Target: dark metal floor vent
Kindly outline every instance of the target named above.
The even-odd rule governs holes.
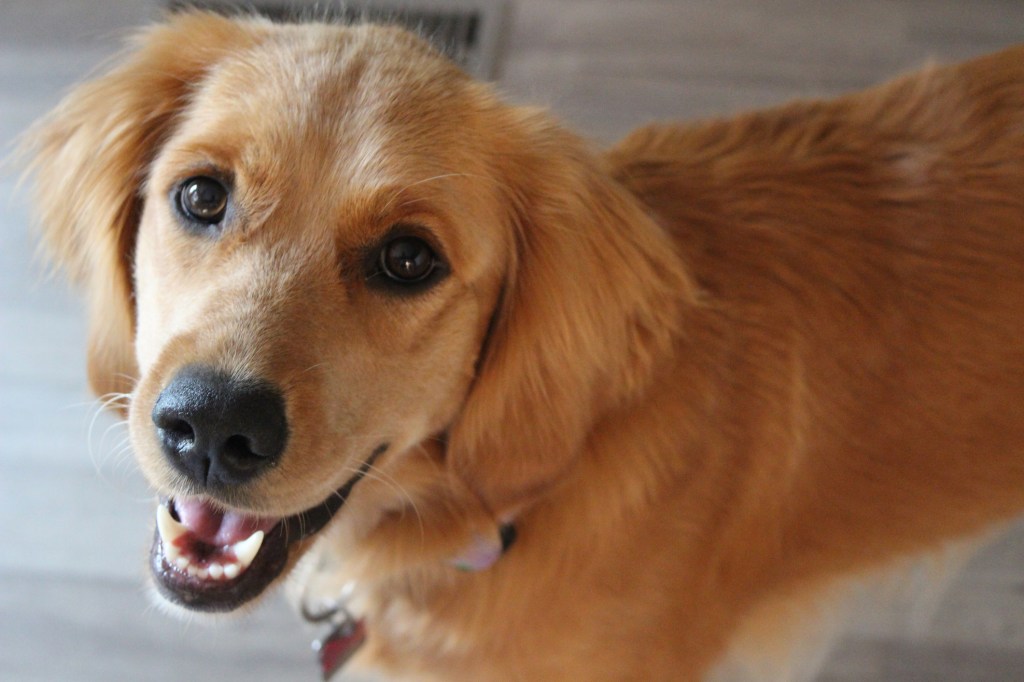
[[[168,0],[167,5],[172,12],[189,8],[202,8],[226,14],[257,13],[277,21],[332,21],[344,23],[367,21],[399,24],[416,31],[433,42],[438,48],[472,74],[483,79],[494,79],[501,25],[505,9],[505,0],[352,0],[321,2],[304,2],[296,0]]]

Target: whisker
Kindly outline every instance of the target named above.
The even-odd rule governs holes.
[[[378,482],[382,485],[387,486],[395,495],[399,499],[404,501],[401,511],[403,516],[409,509],[415,514],[420,533],[421,539],[425,538],[425,526],[422,514],[415,499],[409,491],[396,480],[391,474],[379,467],[371,464],[364,469],[348,466],[343,469],[343,473],[354,475],[362,472],[366,479]],[[339,492],[335,490],[334,495],[340,496]]]
[[[138,385],[139,379],[136,377],[122,373],[115,373],[114,375],[115,377],[127,380],[131,386],[133,391]]]
[[[302,371],[303,374],[311,371],[320,367],[329,364],[326,362],[319,362],[314,364]]]

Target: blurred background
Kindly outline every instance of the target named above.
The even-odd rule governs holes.
[[[276,596],[242,618],[227,619],[216,628],[170,620],[151,607],[142,586],[154,504],[126,449],[126,431],[98,409],[85,388],[84,319],[78,300],[35,259],[26,189],[17,186],[17,170],[0,169],[0,680],[313,680],[318,675],[309,645],[314,633]],[[827,96],[859,88],[932,61],[959,60],[1024,41],[1024,2],[1017,0],[862,0],[853,3],[800,0],[512,0],[507,2],[415,2],[416,22],[429,27],[467,68],[498,83],[511,101],[547,105],[568,124],[601,144],[648,120],[714,117],[800,97]],[[950,580],[919,566],[900,580],[901,596],[887,589],[857,596],[848,627],[814,679],[820,682],[955,680],[1018,682],[1024,679],[1024,526],[1019,525],[988,539]],[[0,0],[0,156],[9,152],[12,139],[58,102],[62,93],[116,51],[129,28],[157,19],[165,6],[157,0]],[[338,18],[365,3],[318,3],[315,12]],[[266,7],[300,4],[263,2]]]

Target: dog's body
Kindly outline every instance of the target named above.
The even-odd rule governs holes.
[[[1024,512],[1024,50],[1016,49],[960,66],[934,69],[836,102],[800,104],[714,123],[641,129],[599,159],[542,115],[506,107],[406,36],[391,30],[279,27],[192,14],[150,34],[141,51],[121,72],[73,95],[41,132],[38,170],[55,204],[42,209],[49,241],[89,286],[95,316],[90,373],[98,392],[132,388],[131,427],[142,468],[164,496],[193,495],[265,517],[294,515],[328,497],[364,463],[380,476],[344,489],[349,500],[315,546],[321,565],[359,582],[355,602],[371,631],[362,660],[416,680],[700,680],[754,615],[772,617],[767,605],[806,598],[841,580]],[[152,436],[150,415],[177,371],[198,362],[282,387],[290,431],[280,463],[246,485],[207,489],[168,466]],[[426,292],[381,293],[359,281],[356,254],[377,248],[380,234],[414,222],[443,256],[442,273]],[[181,204],[181,179],[201,172],[229,178],[233,213],[197,238],[161,207],[169,191]],[[502,523],[515,524],[517,543],[488,570],[459,574],[444,560]],[[177,577],[164,592],[184,603],[216,589]],[[311,543],[305,539],[283,550],[290,567]]]

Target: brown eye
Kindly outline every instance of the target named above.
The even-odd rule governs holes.
[[[396,283],[405,284],[413,284],[423,281],[433,272],[438,262],[437,256],[427,243],[421,239],[414,237],[399,237],[387,243],[380,253],[380,269],[388,277]]]
[[[181,186],[179,196],[179,202],[182,212],[188,217],[199,222],[209,224],[219,223],[224,217],[228,202],[228,192],[222,183],[215,179],[203,175],[186,180]]]

